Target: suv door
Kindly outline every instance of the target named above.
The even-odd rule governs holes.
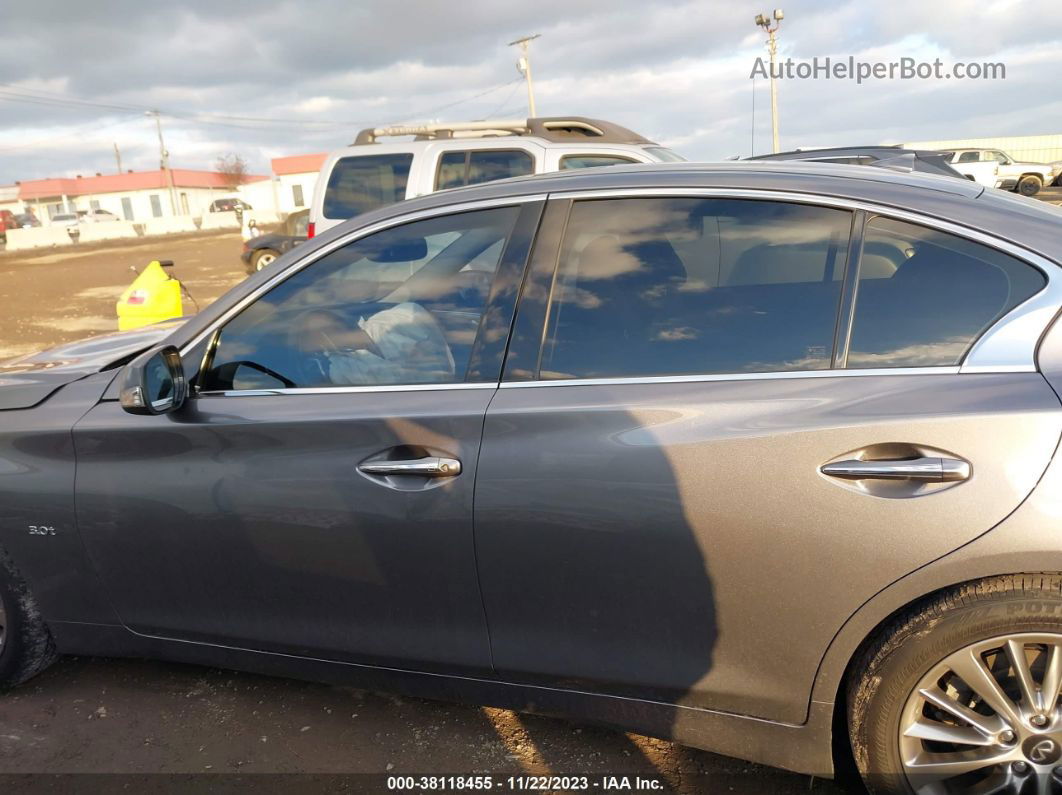
[[[999,317],[1045,286],[1045,274],[1012,256],[938,229],[877,217],[848,209],[779,200],[682,196],[585,199],[550,201],[519,310],[502,386],[487,412],[475,497],[476,547],[496,669],[507,678],[800,723],[805,717],[813,678],[828,642],[859,605],[888,584],[989,530],[1019,504],[1043,473],[1062,432],[1059,402],[1038,372],[960,374],[958,365],[975,339]],[[915,468],[914,480],[876,479],[895,467]]]
[[[79,465],[78,520],[83,540],[123,622],[140,633],[386,665],[487,671],[489,654],[472,544],[472,496],[484,411],[497,385],[516,289],[541,205],[530,203],[429,217],[385,229],[331,250],[302,269],[292,268],[218,328],[198,380],[198,393],[181,411],[145,418],[124,413],[117,402],[102,402],[87,414],[73,432]]]

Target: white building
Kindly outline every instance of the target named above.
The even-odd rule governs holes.
[[[318,174],[327,156],[326,152],[274,158],[271,163],[277,199],[276,209],[283,215],[307,207],[311,204]]]
[[[62,213],[99,209],[107,210],[123,220],[139,222],[152,218],[183,216],[199,216],[207,212],[212,201],[219,198],[238,194],[226,185],[224,176],[215,172],[185,169],[173,169],[168,172],[162,170],[84,177],[40,179],[18,183],[17,212],[32,211],[45,226],[53,216]],[[243,188],[259,183],[269,184],[269,177],[254,175]]]

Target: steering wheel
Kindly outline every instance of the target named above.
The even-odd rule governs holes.
[[[330,385],[328,354],[339,355],[363,348],[382,358],[382,353],[369,335],[338,312],[324,309],[310,309],[297,316],[289,333],[289,346],[296,356],[296,370],[299,374],[300,386]]]

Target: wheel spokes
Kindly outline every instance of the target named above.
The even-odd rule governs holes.
[[[1035,682],[1025,654],[1025,644],[1014,639],[1008,639],[1004,647],[1022,696],[1023,703],[1031,710],[1039,711],[1039,692]]]
[[[913,759],[907,761],[908,775],[912,780],[912,784],[917,788],[940,781],[980,770],[1006,760],[1010,754],[1010,750],[990,749],[977,749],[977,750],[946,753],[937,753],[923,752]]]
[[[988,746],[996,744],[992,737],[973,727],[956,726],[923,718],[909,727],[904,732],[905,736],[929,741],[971,746]]]
[[[1004,691],[984,662],[980,654],[968,649],[957,654],[949,661],[952,669],[974,692],[999,715],[1012,725],[1020,723],[1021,717],[1017,706]]]
[[[992,737],[1005,727],[1005,723],[998,715],[986,716],[976,712],[948,695],[935,686],[931,688],[924,688],[918,691],[920,695],[935,706],[970,725],[986,738]]]

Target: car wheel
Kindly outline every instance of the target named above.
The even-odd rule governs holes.
[[[252,264],[255,271],[260,271],[276,260],[279,255],[276,251],[269,249],[262,249],[254,254],[252,258]]]
[[[0,690],[10,688],[22,683],[43,671],[58,658],[50,632],[41,617],[34,600],[9,559],[0,552]]]
[[[878,793],[1049,792],[1062,781],[1062,716],[1058,704],[1062,681],[1062,577],[1055,575],[1015,575],[959,586],[907,612],[890,625],[854,666],[848,692],[848,720],[854,758],[870,790]]]
[[[1038,177],[1033,175],[1025,175],[1019,181],[1017,187],[1018,192],[1025,196],[1034,196],[1039,192],[1043,184],[1042,180]]]

